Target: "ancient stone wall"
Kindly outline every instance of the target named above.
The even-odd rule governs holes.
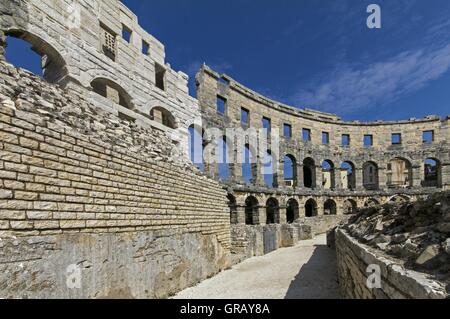
[[[65,91],[11,65],[0,62],[0,239],[0,297],[55,297],[88,298],[121,296],[126,297],[163,297],[195,283],[227,267],[230,244],[230,228],[229,209],[226,203],[226,193],[217,182],[207,178],[180,157],[177,149],[164,132],[125,121],[95,105],[81,93],[70,90]],[[70,284],[72,276],[81,275],[80,286]]]
[[[447,294],[443,285],[431,279],[425,274],[405,269],[402,265],[402,262],[389,257],[384,256],[378,251],[363,244],[352,238],[342,229],[337,229],[335,237],[335,242],[337,254],[338,274],[342,294],[345,298],[368,299],[443,299],[447,298]],[[367,272],[369,264],[378,266],[381,271],[381,288],[372,288],[367,286],[367,278],[374,272]]]

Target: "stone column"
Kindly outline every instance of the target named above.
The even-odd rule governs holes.
[[[279,223],[282,224],[286,224],[287,222],[287,207],[285,206],[280,206],[279,209],[279,215],[280,213],[279,219]]]
[[[450,190],[450,164],[442,164],[441,171],[441,183],[444,190]]]
[[[296,187],[301,189],[304,188],[304,169],[302,164],[297,164],[295,168],[296,170]]]
[[[7,46],[6,40],[6,36],[3,31],[0,30],[0,61],[4,61],[5,60],[6,44]]]
[[[238,224],[245,224],[245,206],[237,206],[237,220]]]
[[[422,166],[423,165],[413,165],[411,169],[412,171],[409,175],[412,179],[412,183],[409,184],[413,186],[411,187],[420,188],[422,184],[422,176],[424,176],[424,172]]]
[[[334,168],[332,172],[334,175],[334,189],[337,190],[342,190],[343,186],[341,182],[341,169],[337,167],[338,168]]]
[[[275,165],[277,165],[276,170],[274,168],[274,172],[277,174],[274,176],[274,180],[276,176],[275,186],[281,189],[285,188],[284,173],[284,161],[283,159],[279,159],[281,160]]]
[[[266,210],[266,206],[259,206],[258,209],[258,223],[255,224],[262,225],[266,225],[267,219]]]
[[[387,183],[386,167],[384,165],[383,167],[379,167],[378,172],[378,181],[379,189],[383,190],[388,188]]]
[[[362,191],[364,187],[363,182],[363,169],[361,168],[355,168],[355,173],[354,171],[355,177],[355,187],[357,191]]]
[[[315,181],[313,181],[313,188],[315,189],[319,189],[319,190],[323,189],[323,184],[322,186],[323,179],[322,172],[322,168],[319,164],[319,166],[316,166],[315,173]]]

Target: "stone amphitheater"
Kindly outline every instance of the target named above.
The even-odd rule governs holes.
[[[187,75],[166,63],[164,45],[140,27],[136,15],[118,0],[0,0],[0,298],[165,298],[254,256],[260,256],[326,232],[345,222],[359,210],[389,203],[399,204],[413,202],[450,189],[450,118],[429,117],[395,122],[347,122],[332,114],[291,107],[267,98],[203,64],[196,77],[197,97],[189,95]],[[344,292],[347,297],[440,297],[439,288],[405,270],[394,272],[388,262],[383,277],[398,288],[378,294],[349,292],[348,283],[358,279],[347,274]],[[23,39],[42,57],[42,79],[5,61],[8,36]],[[354,238],[343,230],[337,238],[338,251],[356,255],[362,269],[376,258]],[[209,156],[192,156],[198,144],[202,154],[207,150],[216,160],[202,161]],[[268,136],[263,150],[258,142]],[[404,292],[413,286],[417,294]]]

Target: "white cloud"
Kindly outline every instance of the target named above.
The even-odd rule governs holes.
[[[402,53],[389,60],[370,64],[365,67],[346,66],[337,68],[331,75],[322,77],[315,88],[308,90],[300,90],[291,98],[292,102],[302,107],[320,108],[322,110],[346,114],[356,111],[362,111],[375,107],[381,103],[391,102],[406,94],[419,90],[448,71],[450,67],[450,43],[448,45],[435,49],[408,51]]]

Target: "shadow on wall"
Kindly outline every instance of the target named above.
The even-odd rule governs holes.
[[[315,245],[315,249],[309,261],[304,265],[291,283],[284,299],[341,299],[337,276],[337,271],[336,254],[335,250],[329,248],[325,245]]]

